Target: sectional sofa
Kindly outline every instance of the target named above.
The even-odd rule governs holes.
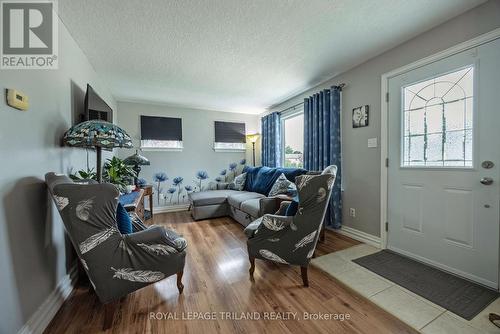
[[[279,208],[281,200],[280,196],[274,197],[268,197],[269,192],[279,176],[283,173],[287,179],[294,182],[296,176],[307,174],[307,170],[294,168],[247,167],[243,172],[247,174],[244,187],[242,191],[228,189],[228,184],[220,184],[218,190],[211,190],[193,193],[189,195],[192,216],[196,220],[227,216],[231,217],[245,227],[256,219],[268,213],[275,213]]]

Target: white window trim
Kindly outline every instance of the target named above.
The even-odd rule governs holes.
[[[281,113],[280,122],[280,137],[282,138],[281,143],[281,150],[280,155],[281,165],[284,166],[285,162],[285,146],[286,148],[284,137],[285,139],[285,129],[284,125],[286,120],[299,116],[300,114],[304,115],[304,109],[303,104],[298,106],[297,106],[290,110]],[[304,150],[304,146],[303,149],[301,150]]]
[[[140,146],[141,150],[146,151],[164,151],[181,152],[183,149],[183,141],[168,141],[171,142],[177,142],[179,146],[175,147],[161,147],[144,145],[144,143],[142,143],[146,140],[141,140],[140,142]]]
[[[213,148],[215,152],[246,152],[246,143],[225,143],[228,144],[243,144],[243,146],[242,148],[232,147],[216,147],[218,146],[216,145],[221,143],[214,142],[214,148]]]

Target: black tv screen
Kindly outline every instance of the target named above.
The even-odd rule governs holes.
[[[113,111],[109,106],[95,91],[88,83],[87,85],[87,89],[85,97],[85,115],[87,120],[101,120],[106,121],[112,123],[113,121]]]

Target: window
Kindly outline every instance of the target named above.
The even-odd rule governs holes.
[[[179,150],[183,148],[182,137],[182,122],[181,118],[160,117],[146,116],[141,116],[141,148],[146,149],[167,149]]]
[[[282,167],[290,167],[303,168],[303,158],[304,136],[304,117],[303,112],[282,116],[281,134],[283,139],[283,158]]]
[[[473,76],[474,68],[470,66],[465,68],[421,82],[403,88],[403,141],[402,166],[407,167],[421,166],[436,167],[472,167],[472,151],[473,145],[472,141],[473,127]]]
[[[215,121],[214,124],[215,131],[214,150],[226,150],[230,151],[239,150],[245,150],[246,146],[246,134],[245,123],[228,122],[220,121]]]

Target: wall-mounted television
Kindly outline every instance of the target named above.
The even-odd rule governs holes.
[[[85,98],[85,104],[84,108],[85,116],[86,120],[101,120],[113,123],[113,110],[109,106],[95,91],[88,83]]]

